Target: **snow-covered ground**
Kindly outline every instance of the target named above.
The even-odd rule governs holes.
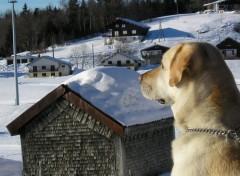
[[[19,73],[19,83],[20,105],[18,106],[14,105],[15,99],[15,90],[14,79],[11,67],[5,68],[2,67],[3,62],[0,62],[0,144],[0,176],[21,175],[21,146],[19,136],[11,137],[6,129],[6,125],[52,90],[64,82],[71,84],[72,80],[79,81],[79,85],[72,85],[73,89],[77,89],[80,84],[81,86],[81,79],[92,80],[91,87],[103,92],[97,103],[101,103],[101,98],[105,103],[110,97],[103,93],[105,91],[113,88],[117,91],[111,93],[116,96],[119,91],[122,91],[123,95],[122,100],[117,103],[124,103],[129,96],[133,88],[127,85],[117,89],[114,80],[123,81],[121,77],[124,76],[125,78],[134,79],[137,77],[137,73],[127,73],[124,75],[113,74],[111,78],[112,82],[101,82],[100,80],[106,80],[106,74],[100,69],[89,70],[82,72],[80,76],[74,78],[72,75],[65,77],[35,78],[27,78],[25,74],[25,68],[21,66],[19,69],[21,73]],[[236,40],[240,41],[240,34],[233,31],[234,26],[240,22],[240,15],[232,12],[226,12],[228,13],[216,14],[187,14],[156,18],[151,20],[146,20],[145,23],[151,27],[150,31],[145,41],[141,43],[134,43],[130,45],[138,51],[155,43],[169,47],[177,43],[187,41],[202,41],[209,42],[215,45],[229,36]],[[104,46],[102,37],[98,36],[87,40],[80,41],[64,46],[58,46],[55,50],[55,58],[69,58],[73,48],[83,43],[87,45],[90,49],[94,45],[94,52],[102,52],[102,53],[111,51],[115,48],[112,46]],[[236,61],[226,61],[232,71],[239,87],[240,84],[240,60]],[[136,99],[131,99],[132,101],[127,106],[134,108],[128,110],[131,111],[135,108],[134,104]],[[160,23],[162,28],[163,36],[159,31]],[[52,55],[51,50],[44,55]],[[142,72],[146,71],[149,68],[143,68]],[[123,111],[113,112],[111,113],[122,113]],[[136,85],[137,79],[136,81],[132,86]],[[133,98],[138,98],[135,94]],[[132,122],[123,122],[127,124]]]
[[[240,34],[232,31],[236,24],[240,22],[240,15],[233,12],[227,12],[218,14],[216,13],[204,14],[200,14],[196,13],[190,14],[182,14],[163,17],[156,18],[149,20],[144,21],[145,24],[151,27],[149,32],[144,42],[138,43],[133,43],[129,45],[134,49],[139,50],[146,47],[150,46],[156,43],[165,46],[170,47],[180,42],[191,41],[198,41],[209,42],[215,45],[222,41],[227,37],[231,37],[236,40],[240,41]],[[109,46],[102,44],[104,43],[103,39],[101,35],[96,37],[76,42],[70,45],[62,46],[57,46],[55,49],[55,58],[69,58],[71,54],[74,47],[84,44],[87,46],[86,52],[92,53],[92,45],[94,49],[94,52],[103,54],[114,50],[114,46]],[[49,51],[42,55],[47,55],[52,56],[51,48],[49,48]]]

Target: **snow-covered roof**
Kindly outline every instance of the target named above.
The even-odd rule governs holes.
[[[173,116],[170,107],[165,106],[161,106],[158,102],[151,101],[143,97],[140,86],[138,78],[140,74],[136,72],[129,69],[124,68],[112,67],[101,67],[93,69],[87,70],[75,76],[64,82],[69,88],[75,92],[80,95],[96,107],[110,116],[122,124],[127,126],[132,125],[146,123],[166,118]]]
[[[124,129],[129,126],[143,124],[163,120],[167,118],[172,118],[173,116],[172,112],[169,106],[161,106],[158,102],[149,100],[143,97],[140,88],[140,84],[138,79],[139,73],[125,68],[111,67],[105,68],[105,66],[84,71],[72,77],[56,88],[24,112],[9,124],[8,123],[7,127],[11,135],[15,135],[20,134],[20,131],[25,124],[37,117],[38,114],[53,103],[60,99],[61,97],[90,115],[98,119],[110,128],[120,136],[124,136]]]
[[[137,57],[131,54],[130,54],[123,52],[117,52],[113,54],[102,61],[103,62],[112,58],[116,56],[116,55],[120,55],[127,58],[137,61],[144,62],[144,61]]]
[[[220,0],[216,1],[202,5],[204,6],[208,6],[214,4],[216,4],[227,1],[225,0]]]
[[[154,50],[164,49],[167,50],[170,48],[162,45],[155,44],[153,45],[152,45],[142,49],[141,51]]]
[[[60,59],[55,58],[48,56],[41,56],[43,57],[38,58],[40,57],[35,58],[31,63],[27,64],[30,65],[35,62],[41,59],[46,59],[60,63],[67,65],[72,66],[72,64],[68,62],[64,61]]]
[[[118,19],[126,22],[129,23],[139,26],[143,28],[149,28],[147,29],[152,28],[140,22],[135,21],[127,18],[116,18]]]

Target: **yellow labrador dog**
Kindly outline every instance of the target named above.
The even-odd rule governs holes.
[[[167,104],[171,105],[175,120],[175,124],[182,134],[174,140],[172,144],[172,152],[174,165],[172,171],[172,176],[240,176],[240,137],[237,130],[240,128],[240,100],[239,91],[237,87],[232,74],[226,64],[221,53],[213,46],[207,43],[189,42],[191,43],[182,43],[175,46],[170,49],[165,53],[160,67],[146,73],[141,76],[141,88],[144,96],[149,99],[158,101],[163,104]]]

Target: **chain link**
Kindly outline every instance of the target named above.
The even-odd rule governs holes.
[[[217,130],[204,128],[189,128],[185,131],[188,132],[192,132],[207,133],[214,134],[228,137],[232,139],[234,139],[238,141],[239,143],[240,141],[240,137],[237,132],[238,131],[232,130],[225,131],[221,130]]]

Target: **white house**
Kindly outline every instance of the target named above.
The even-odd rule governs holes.
[[[69,63],[62,60],[58,59],[48,56],[44,56],[34,60],[30,63],[27,65],[29,69],[29,77],[40,77],[59,76],[66,76],[71,74],[72,70],[72,64]]]
[[[209,9],[212,5],[213,6],[213,10],[218,13],[219,11],[219,4],[226,1],[227,0],[218,0],[216,1],[202,5],[208,7]]]
[[[26,53],[26,54],[24,53],[20,53],[16,55],[17,63],[20,64],[29,63],[35,59],[36,57],[31,55],[30,53]],[[7,65],[10,65],[14,63],[14,56],[12,55],[11,57],[7,57],[6,60]]]
[[[133,55],[121,52],[118,52],[105,59],[101,62],[101,65],[106,66],[114,66],[125,67],[133,70],[137,70],[139,66],[144,66],[147,64],[144,61]]]

